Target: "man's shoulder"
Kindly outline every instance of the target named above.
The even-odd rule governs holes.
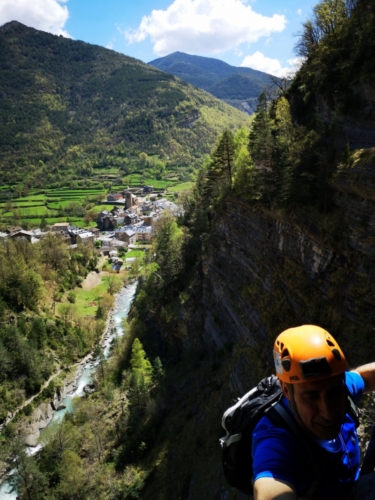
[[[354,371],[345,372],[345,384],[349,393],[355,404],[358,403],[363,393],[365,386],[364,381],[362,377],[358,372]]]
[[[286,424],[276,423],[265,414],[259,421],[255,427],[252,434],[253,444],[253,448],[260,444],[265,442],[272,443],[272,446],[276,446],[279,450],[286,449],[290,449],[291,443],[299,448],[299,441],[298,439]],[[284,398],[279,402],[294,420],[294,417],[288,408],[287,400]]]
[[[266,477],[285,482],[295,487],[297,491],[303,491],[308,485],[310,480],[309,469],[309,460],[306,454],[306,450],[296,436],[288,428],[277,424],[272,421],[265,415],[259,421],[253,431],[252,444],[253,470],[254,480]]]

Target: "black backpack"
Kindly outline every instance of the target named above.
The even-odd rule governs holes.
[[[231,407],[224,412],[222,419],[222,426],[226,432],[225,436],[220,439],[222,450],[222,462],[224,474],[229,485],[248,495],[252,495],[253,491],[252,476],[252,457],[251,453],[252,443],[252,432],[259,421],[265,414],[274,425],[288,429],[299,439],[310,459],[312,476],[309,488],[304,493],[305,497],[313,496],[324,475],[324,464],[321,460],[322,456],[314,451],[314,447],[304,435],[295,421],[280,403],[282,396],[282,390],[277,376],[272,375],[261,380],[259,384],[241,398]],[[359,424],[358,412],[349,394],[347,394],[347,411],[353,419],[357,428]],[[318,461],[322,465],[318,467]]]
[[[236,404],[226,410],[222,418],[222,425],[227,434],[220,439],[222,450],[222,461],[224,474],[229,485],[236,488],[245,494],[249,495],[253,494],[252,475],[252,463],[251,450],[252,432],[259,421],[265,414],[275,425],[288,428],[302,441],[309,456],[313,467],[313,479],[307,494],[312,494],[318,485],[319,475],[319,469],[313,454],[309,452],[309,446],[294,420],[279,402],[282,397],[282,390],[277,376],[272,375],[261,380],[259,384],[237,401]]]

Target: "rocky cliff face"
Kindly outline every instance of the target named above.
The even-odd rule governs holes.
[[[262,359],[266,369],[273,369],[270,357],[273,339],[282,329],[307,322],[319,324],[331,331],[339,340],[352,364],[369,361],[375,324],[374,310],[375,302],[375,203],[374,165],[370,158],[342,171],[334,181],[336,209],[328,214],[309,218],[312,222],[302,224],[293,214],[287,216],[261,208],[252,208],[234,199],[227,200],[216,222],[214,234],[209,241],[203,257],[201,283],[197,284],[190,300],[185,303],[182,319],[186,323],[183,328],[187,343],[202,343],[207,351],[228,349],[235,352],[232,375],[232,388],[240,392],[253,383],[251,367]]]
[[[163,459],[157,473],[144,492],[145,500],[152,499],[155,491],[160,491],[160,499],[176,498],[181,491],[180,498],[213,498],[219,500],[240,500],[244,497],[228,485],[223,477],[218,439],[223,433],[220,424],[223,411],[233,403],[233,399],[248,391],[260,378],[274,371],[271,355],[274,337],[285,328],[309,322],[320,325],[331,331],[341,344],[352,366],[374,360],[375,295],[375,167],[371,152],[362,152],[350,168],[343,169],[334,180],[335,209],[326,214],[311,213],[286,215],[260,207],[250,207],[235,199],[227,199],[216,219],[211,236],[204,249],[201,269],[180,312],[178,335],[184,344],[184,356],[192,352],[190,365],[185,362],[182,373],[168,388],[168,397],[171,407],[162,428],[174,431],[173,439],[160,440],[158,452]]]

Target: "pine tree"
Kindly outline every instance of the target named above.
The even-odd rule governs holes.
[[[212,155],[212,160],[208,168],[206,176],[205,193],[211,203],[216,198],[220,196],[232,188],[232,173],[234,161],[234,144],[233,135],[229,130],[225,130],[221,136],[215,149]]]
[[[138,374],[133,372],[130,378],[130,384],[128,396],[130,406],[133,412],[131,423],[136,423],[136,417],[137,413],[140,409],[142,411],[146,406],[147,402],[149,399],[149,389],[148,385],[145,380],[144,374]]]
[[[157,382],[163,379],[164,375],[164,372],[162,363],[160,357],[156,357],[153,364],[153,377],[156,382]]]
[[[273,127],[275,139],[273,162],[274,180],[276,191],[276,199],[279,205],[284,206],[289,204],[293,197],[294,166],[293,157],[293,153],[294,129],[291,116],[289,103],[285,97],[280,97],[276,103],[274,111],[275,117]]]
[[[274,178],[273,180],[272,164],[273,140],[267,100],[265,92],[262,92],[258,99],[257,110],[256,115],[252,123],[252,127],[249,136],[249,149],[250,155],[253,160],[258,173],[259,185],[259,191],[262,198],[265,202],[269,202],[272,196]]]
[[[259,199],[260,196],[258,191],[255,167],[250,155],[247,147],[244,144],[238,153],[235,163],[236,171],[233,186],[233,193],[239,195],[248,201]]]
[[[269,116],[269,106],[265,92],[262,92],[259,96],[257,106],[255,118],[254,118],[249,136],[249,148],[251,157],[256,164],[261,163],[270,166],[272,150],[271,122]]]
[[[181,251],[184,235],[182,231],[178,226],[174,217],[167,211],[165,211],[160,220],[157,238],[155,244],[156,262],[159,266],[159,270],[158,274],[159,278],[160,286],[164,293],[169,294],[173,292],[172,288],[170,287],[171,283],[175,280],[182,267],[182,262]]]
[[[140,379],[143,378],[146,385],[148,385],[151,381],[152,374],[153,370],[150,362],[146,356],[146,354],[143,348],[142,344],[138,338],[136,338],[133,343],[132,348],[132,353],[130,363],[132,370],[132,374],[133,374]]]

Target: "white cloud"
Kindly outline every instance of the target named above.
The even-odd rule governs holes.
[[[260,52],[258,51],[253,54],[246,56],[241,65],[243,67],[247,67],[268,73],[277,76],[284,76],[288,68],[282,68],[282,67],[278,59],[272,59],[265,56]]]
[[[106,44],[106,48],[112,50],[113,48],[113,42],[111,41]]]
[[[286,22],[284,15],[275,14],[271,17],[264,16],[253,11],[251,6],[245,4],[245,0],[176,0],[165,10],[153,10],[150,15],[143,17],[138,29],[126,32],[125,36],[130,43],[140,42],[149,37],[154,45],[153,50],[159,56],[163,56],[175,51],[181,51],[193,54],[217,54],[236,47],[245,42],[250,43],[256,42],[262,37],[267,37],[274,32],[281,32],[285,28]]]
[[[283,67],[278,59],[272,59],[265,56],[260,52],[258,51],[253,54],[245,57],[240,67],[247,67],[264,72],[268,73],[275,76],[282,77],[292,77],[300,67],[305,59],[299,57],[287,60],[289,66]]]
[[[303,57],[296,57],[294,58],[288,59],[288,61],[287,61],[290,66],[291,70],[295,72],[299,70],[299,69],[305,61],[307,59]]]
[[[297,10],[297,14],[300,15],[302,14],[302,10],[300,8]]]
[[[60,3],[67,3],[67,0],[0,0],[0,26],[11,21],[18,21],[30,27],[55,34],[70,37],[67,31],[63,29],[66,22],[69,16],[69,12],[67,6]]]

